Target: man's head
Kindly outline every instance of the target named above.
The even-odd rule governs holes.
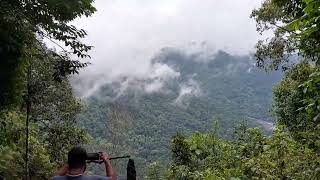
[[[71,149],[68,154],[68,164],[70,169],[86,168],[86,163],[87,155],[86,150],[80,147],[75,147]]]

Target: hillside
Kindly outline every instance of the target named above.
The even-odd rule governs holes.
[[[254,62],[249,56],[234,56],[220,50],[212,56],[199,53],[188,54],[181,50],[170,48],[165,48],[152,60],[150,74],[146,77],[141,78],[123,77],[104,85],[91,96],[83,100],[85,106],[80,117],[82,124],[99,144],[92,149],[107,148],[117,155],[129,153],[135,157],[140,174],[146,163],[157,161],[166,162],[170,157],[169,150],[170,138],[178,132],[189,134],[195,131],[203,132],[212,130],[215,120],[219,122],[221,136],[226,137],[231,136],[229,130],[241,121],[247,119],[249,126],[261,126],[267,134],[272,128],[272,119],[269,112],[272,99],[272,87],[281,77],[281,73],[274,72],[269,74],[255,67]]]
[[[320,180],[320,0],[298,0],[286,1],[264,0],[260,1],[244,0],[240,1],[228,0],[221,1],[197,0],[176,1],[172,0],[136,1],[79,0],[73,1],[49,0],[1,0],[0,11],[0,180],[13,179],[33,180],[42,179],[58,179],[163,180],[267,179],[287,180],[292,179]]]

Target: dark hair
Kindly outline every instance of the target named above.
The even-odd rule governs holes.
[[[85,149],[81,147],[75,147],[71,149],[68,154],[68,164],[70,169],[80,168],[81,167],[85,166],[87,157],[87,154]]]

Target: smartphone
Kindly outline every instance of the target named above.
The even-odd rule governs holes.
[[[101,160],[100,155],[99,153],[87,153],[87,160],[92,161],[100,161]]]

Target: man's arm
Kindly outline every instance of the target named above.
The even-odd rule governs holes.
[[[55,174],[55,175],[59,176],[63,176],[67,174],[69,168],[68,164],[66,164],[60,168]]]
[[[113,169],[113,168],[109,159],[109,155],[105,152],[101,152],[103,153],[100,153],[100,155],[103,160],[105,165],[106,175],[106,176],[111,177],[111,180],[116,180],[116,174]]]

